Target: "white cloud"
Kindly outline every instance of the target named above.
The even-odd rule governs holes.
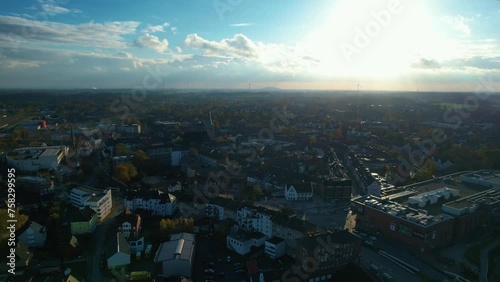
[[[103,71],[103,68],[98,66],[94,66],[93,69],[99,72]]]
[[[177,33],[177,27],[171,27],[171,30],[174,35]]]
[[[123,71],[130,72],[131,70],[131,68],[127,67],[121,67],[120,70]]]
[[[44,64],[44,62],[36,61],[31,61],[13,60],[9,59],[2,62],[2,65],[7,68],[12,69],[24,69],[35,68],[39,68],[41,64]]]
[[[134,45],[138,47],[145,48],[153,49],[159,53],[162,53],[167,50],[169,42],[165,39],[164,39],[160,41],[159,38],[153,35],[146,33],[134,41]]]
[[[221,58],[235,58],[241,60],[243,63],[248,62],[256,63],[268,70],[275,72],[283,72],[294,73],[308,70],[319,62],[318,60],[299,48],[296,48],[280,44],[266,44],[259,42],[254,42],[242,34],[236,34],[231,38],[218,41],[209,41],[195,34],[191,34],[186,37],[185,44],[190,48],[202,50],[203,55],[208,56],[213,56]],[[218,68],[222,64],[219,62],[209,62]]]
[[[250,59],[258,57],[258,48],[256,44],[251,40],[242,34],[237,34],[233,36],[233,38],[228,39],[224,39],[219,42],[213,41],[209,41],[201,37],[196,34],[189,34],[185,40],[185,44],[189,47],[203,50],[204,55],[208,55],[226,57],[236,57],[244,59]]]
[[[169,24],[171,23],[165,22],[164,24],[160,25],[149,25],[148,23],[148,26],[142,30],[142,33],[148,33],[148,34],[160,32],[165,32],[165,28],[171,25]]]
[[[80,13],[81,11],[77,9],[73,9],[73,10],[62,7],[58,5],[57,1],[51,0],[38,0],[39,3],[43,12],[51,16],[57,15],[60,14],[64,14],[72,12],[75,13]]]
[[[460,15],[457,15],[453,17],[452,16],[448,16],[444,17],[444,21],[450,26],[456,30],[461,32],[466,35],[470,35],[471,33],[471,29],[468,23],[472,21],[474,19],[470,18],[467,18]]]
[[[256,23],[238,23],[234,24],[230,24],[230,26],[235,27],[242,27],[251,26],[255,24]]]
[[[182,53],[182,49],[181,48],[177,46],[178,47],[175,47],[176,52],[178,53]]]
[[[133,58],[133,55],[131,53],[122,51],[120,53],[119,51],[116,55],[117,57],[132,58]]]
[[[8,38],[11,47],[14,42],[40,43],[49,44],[69,44],[83,46],[108,47],[127,47],[123,35],[135,33],[137,26],[141,23],[132,21],[96,23],[92,22],[76,25],[46,21],[35,21],[18,17],[0,16],[0,38]]]

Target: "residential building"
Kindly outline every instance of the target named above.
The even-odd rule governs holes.
[[[43,226],[34,221],[31,221],[30,225],[23,231],[21,233],[18,237],[18,241],[27,245],[31,247],[43,247],[45,244],[47,237],[47,231],[46,227]]]
[[[265,254],[269,256],[272,259],[277,259],[285,255],[286,253],[286,241],[280,238],[276,237],[273,237],[265,241]]]
[[[77,209],[70,206],[66,211],[67,222],[69,223],[71,232],[72,235],[76,235],[92,233],[96,228],[98,220],[98,216],[97,212],[92,209],[88,206],[86,206],[82,209]]]
[[[227,219],[237,220],[237,213],[238,209],[242,204],[231,199],[219,197],[209,198],[209,202],[205,206],[205,211],[207,216],[220,220]]]
[[[165,193],[161,191],[157,190],[151,190],[147,191],[140,191],[131,193],[126,197],[125,202],[125,207],[129,210],[133,211],[139,208],[151,211],[153,215],[169,216],[173,215],[177,208],[177,200],[175,196],[169,193]]]
[[[87,186],[82,186],[71,190],[70,197],[71,204],[76,207],[81,208],[88,206],[92,209],[97,212],[98,220],[100,222],[104,220],[110,213],[112,208],[112,194],[111,189],[102,190],[98,190]]]
[[[285,186],[285,199],[288,201],[304,201],[312,199],[313,195],[313,190],[312,183],[310,182],[295,182],[295,183],[288,185]]]
[[[156,253],[154,260],[155,263],[161,264],[162,276],[167,277],[183,276],[184,277],[192,277],[192,271],[195,252],[195,235],[188,233],[180,233],[172,235],[169,241],[161,244]]]
[[[272,238],[273,234],[272,232],[273,228],[271,218],[273,212],[264,208],[253,206],[243,206],[238,209],[237,214],[237,218],[238,226],[244,231],[254,231],[262,233],[266,236],[266,239]]]
[[[62,160],[68,153],[68,147],[62,146],[49,146],[45,147],[29,147],[19,148],[9,152],[6,156],[7,163],[9,167],[14,167],[16,170],[21,171],[31,172],[36,171],[43,169],[49,170],[52,169],[56,169]]]
[[[287,247],[287,254],[294,255],[295,240],[300,238],[309,236],[317,234],[317,229],[315,225],[304,220],[298,218],[294,215],[286,215],[278,212],[274,214],[271,220],[272,222],[272,236],[280,238],[286,241]]]
[[[304,269],[311,269],[311,260],[313,260],[315,272],[319,272],[328,270],[334,271],[346,266],[350,262],[358,258],[361,251],[362,239],[346,230],[309,237],[300,238],[296,240],[296,253],[295,257],[296,265],[300,266]]]
[[[130,247],[131,253],[137,255],[135,256],[140,256],[143,251],[145,247],[144,236],[141,235],[142,220],[139,214],[133,214],[130,210],[126,210],[117,218],[117,227],[118,231],[126,238],[128,242]]]
[[[24,188],[26,191],[40,195],[44,195],[49,194],[55,183],[51,180],[46,178],[30,176],[20,176],[17,181],[16,186],[20,188]]]
[[[238,232],[227,235],[226,240],[226,244],[227,248],[241,255],[245,255],[249,253],[253,247],[259,247],[263,246],[266,240],[266,236],[259,232],[248,232],[238,231]]]
[[[133,237],[137,237],[139,234],[141,230],[142,221],[140,215],[136,214],[133,214],[130,210],[126,210],[117,218],[118,232],[119,232],[123,234],[125,238]]]
[[[113,269],[124,266],[129,265],[131,261],[130,254],[131,256],[131,252],[129,244],[126,239],[121,233],[117,232],[116,235],[116,241],[114,244],[110,244],[109,257],[108,255],[107,264],[109,269]]]

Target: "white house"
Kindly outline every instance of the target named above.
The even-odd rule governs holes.
[[[227,248],[241,255],[248,254],[251,250],[252,247],[259,247],[263,246],[266,240],[266,236],[259,232],[247,232],[239,231],[232,234],[227,235],[226,240],[226,244]]]
[[[117,232],[116,237],[116,243],[112,245],[110,255],[107,260],[108,268],[112,269],[123,266],[129,265],[131,261],[130,256],[131,252],[129,244],[125,238],[121,233]]]
[[[152,211],[153,215],[170,216],[176,211],[177,207],[177,201],[175,196],[169,193],[165,193],[157,190],[153,191],[141,192],[136,192],[128,195],[125,201],[126,208],[132,211],[139,208]]]
[[[27,245],[31,247],[43,247],[45,244],[47,236],[47,229],[43,226],[34,221],[32,221],[28,228],[18,236],[18,241]]]
[[[110,214],[112,207],[112,194],[111,189],[107,189],[103,191],[84,186],[83,187],[75,188],[71,190],[70,197],[71,204],[76,207],[81,208],[88,206],[92,209],[97,212],[99,222],[103,220]]]
[[[275,259],[279,258],[285,255],[286,253],[286,241],[280,238],[274,237],[270,239],[265,241],[265,254],[269,256],[270,258]]]
[[[238,227],[245,231],[254,231],[262,233],[267,237],[267,239],[272,237],[272,223],[271,218],[272,214],[267,210],[263,208],[255,207],[249,207],[245,206],[238,209],[237,213],[237,217]]]
[[[297,200],[301,201],[308,200],[312,199],[313,195],[313,191],[312,184],[311,182],[297,182],[290,185],[286,185],[285,188],[285,199],[288,201],[297,201]]]

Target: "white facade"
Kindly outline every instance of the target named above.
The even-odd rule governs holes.
[[[218,220],[223,220],[224,218],[224,207],[221,206],[208,203],[207,203],[205,207],[205,209],[207,216],[214,218]]]
[[[302,191],[296,188],[292,185],[288,186],[289,185],[285,186],[285,199],[288,201],[303,201],[312,199],[313,195],[313,190],[311,186],[309,191],[309,189],[302,189],[307,191]]]
[[[110,214],[112,207],[112,197],[111,188],[104,191],[93,190],[85,187],[81,187],[72,189],[70,195],[71,204],[76,207],[81,208],[88,206],[93,209],[97,213],[99,222],[103,220]]]
[[[143,252],[145,248],[145,246],[144,237],[137,237],[139,238],[128,239],[129,244],[131,253],[135,254],[139,252]]]
[[[285,255],[286,253],[286,243],[284,240],[276,238],[270,238],[272,239],[266,241],[265,244],[265,252],[270,258],[275,259],[279,258]]]
[[[6,156],[7,162],[10,167],[13,167],[20,171],[37,171],[43,169],[55,169],[60,163],[65,156],[67,156],[68,148],[64,146],[50,146],[48,147],[29,147],[16,149],[10,152]]]
[[[248,234],[240,232],[236,234],[231,234],[226,237],[226,245],[228,249],[232,250],[241,255],[248,254],[251,250],[252,247],[258,247],[263,246],[266,240],[266,235],[259,233],[254,233]]]
[[[272,225],[271,216],[267,213],[246,207],[245,207],[238,210],[237,214],[237,218],[238,226],[242,229],[246,231],[254,231],[259,232],[265,235],[267,239],[272,238]]]
[[[132,211],[139,208],[153,211],[153,215],[171,216],[177,209],[177,202],[176,197],[171,194],[162,195],[159,195],[155,198],[150,198],[144,199],[140,197],[128,198],[125,200],[125,204],[126,208]]]

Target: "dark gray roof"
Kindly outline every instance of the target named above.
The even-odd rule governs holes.
[[[162,243],[157,251],[156,256],[155,254],[154,262],[161,262],[171,260],[192,260],[195,246],[195,238],[194,234],[186,233],[180,233],[171,235],[170,241]]]
[[[324,244],[331,244],[329,243],[340,244],[353,243],[356,241],[360,240],[360,238],[346,230],[342,230],[333,233],[329,233],[323,234],[317,236],[309,237],[305,237],[297,239],[296,242],[297,246],[302,247],[309,251],[314,251],[317,246],[321,246]]]
[[[291,216],[285,215],[279,212],[275,212],[271,220],[272,220],[273,224],[277,224],[300,232],[305,233],[312,231],[316,231],[316,226],[313,224],[303,220],[299,219],[295,216]]]

